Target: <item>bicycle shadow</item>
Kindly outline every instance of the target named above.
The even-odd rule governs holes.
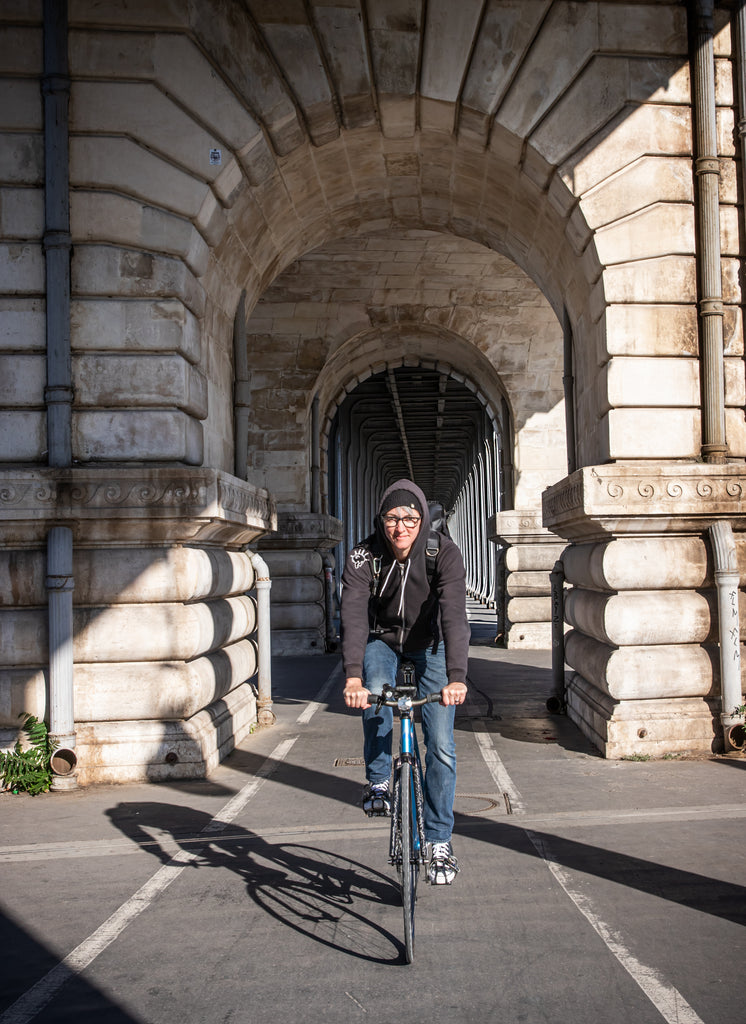
[[[220,833],[206,831],[213,819],[209,814],[188,807],[155,802],[121,803],[107,811],[107,816],[124,835],[166,865],[176,854],[193,869],[228,869],[243,881],[247,896],[264,912],[288,928],[323,945],[359,960],[390,965],[406,962],[403,943],[376,919],[379,908],[399,905],[399,891],[394,879],[358,861],[308,845],[290,842],[273,843],[240,826],[229,825]],[[371,908],[368,913],[356,908],[366,904]]]

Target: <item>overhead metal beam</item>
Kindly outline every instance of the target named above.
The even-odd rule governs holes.
[[[414,473],[407,435],[402,413],[398,390],[393,368],[389,367],[387,373],[387,383],[391,397],[392,403],[397,421],[402,445],[409,470],[409,478],[414,480]]]

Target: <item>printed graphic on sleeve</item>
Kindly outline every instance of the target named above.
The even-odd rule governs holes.
[[[353,565],[356,570],[359,570],[369,558],[369,552],[367,548],[363,546],[359,546],[351,551],[350,556]]]

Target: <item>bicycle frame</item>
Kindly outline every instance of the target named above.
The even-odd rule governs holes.
[[[394,778],[398,780],[402,764],[406,763],[410,765],[411,798],[409,802],[412,812],[412,852],[420,864],[424,862],[425,845],[424,834],[422,771],[413,714],[413,707],[425,702],[421,701],[414,703],[409,695],[402,695],[402,688],[398,688],[395,703],[400,715],[400,737],[399,754],[393,761]],[[399,861],[397,825],[400,812],[401,791],[395,782],[393,792],[392,814],[390,844],[390,862],[395,865]]]
[[[420,762],[413,712],[414,707],[441,700],[440,692],[416,700],[416,687],[413,682],[414,666],[408,661],[402,665],[405,685],[399,688],[385,687],[378,701],[378,706],[386,705],[398,710],[400,721],[400,734],[399,753],[394,762],[394,781],[391,813],[390,862],[395,865],[399,874],[404,914],[405,953],[408,964],[414,960],[414,916],[418,875],[425,855],[422,769]]]

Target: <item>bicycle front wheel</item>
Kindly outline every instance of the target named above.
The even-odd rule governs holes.
[[[400,774],[401,854],[401,885],[404,925],[405,955],[408,963],[412,963],[414,958],[416,885],[419,868],[419,856],[415,848],[412,812],[412,799],[411,766],[406,762],[401,765]]]

